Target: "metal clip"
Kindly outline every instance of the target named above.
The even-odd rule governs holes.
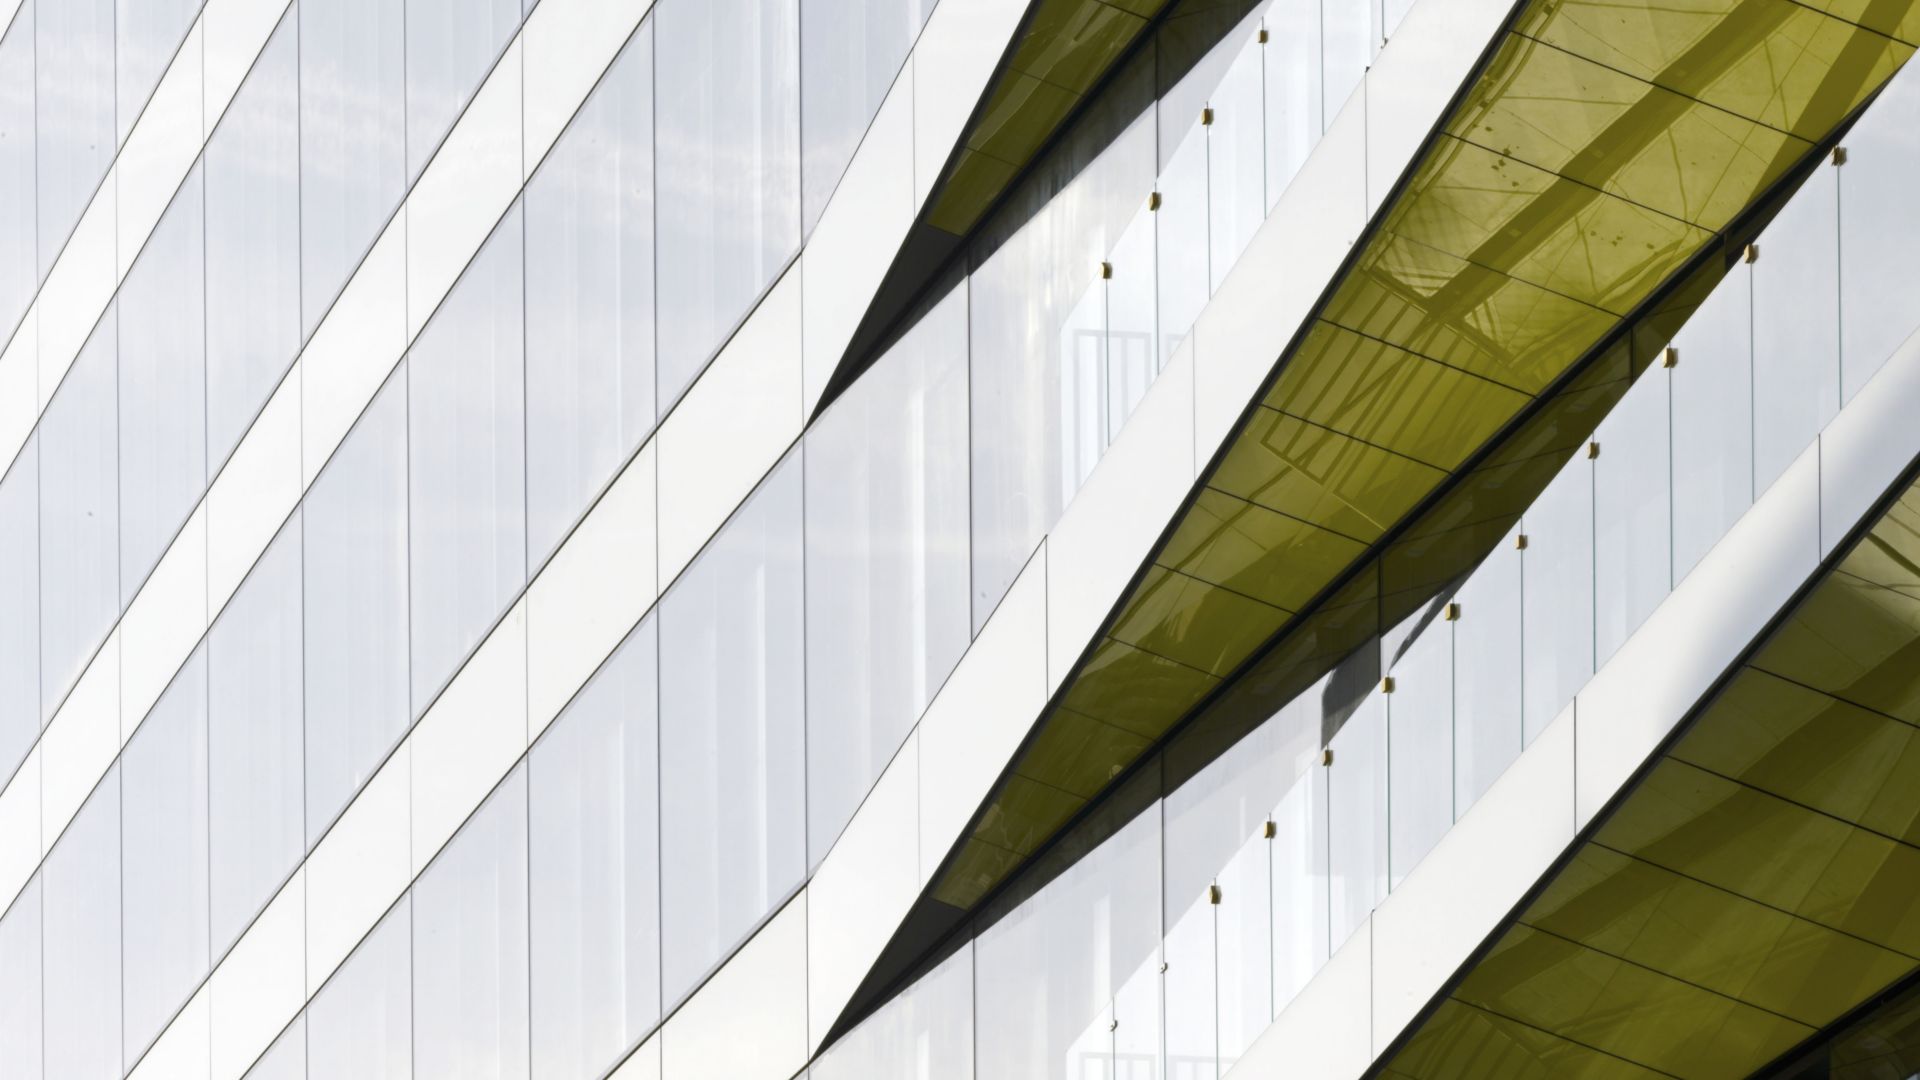
[[[1600,444],[1596,441],[1590,441],[1587,448],[1587,459],[1597,459],[1600,455]]]
[[[1444,621],[1450,622],[1459,620],[1461,612],[1460,606],[1458,602],[1449,602],[1445,607],[1443,617]]]
[[[1679,360],[1679,356],[1677,348],[1670,345],[1663,350],[1662,366],[1669,369],[1677,367]]]

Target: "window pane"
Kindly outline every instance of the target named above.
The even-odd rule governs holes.
[[[1665,369],[1656,369],[1643,376],[1601,423],[1595,436],[1602,453],[1593,463],[1596,622],[1595,662],[1602,665],[1671,590],[1670,391]]]
[[[43,871],[43,956],[50,960],[43,969],[44,1064],[46,1077],[64,1080],[117,1080],[121,1077],[120,804],[119,770],[115,765],[107,773],[46,858]]]
[[[36,132],[38,215],[38,270],[44,280],[107,171],[118,145],[115,137],[114,0],[51,0],[37,6],[35,24]]]
[[[1168,1077],[1214,1077],[1218,1075],[1217,1009],[1218,993],[1216,966],[1215,916],[1217,910],[1204,893],[1188,902],[1168,928],[1163,946],[1165,1027],[1164,1037]]]
[[[412,708],[416,714],[427,706],[471,648],[478,643],[526,581],[525,540],[521,218],[516,208],[504,218],[414,344],[407,360],[411,528]]]
[[[305,1021],[304,1016],[296,1018],[268,1050],[245,1074],[244,1080],[303,1080],[306,1076],[306,1056]]]
[[[962,948],[883,1006],[825,1052],[810,1070],[810,1080],[973,1080],[973,1008],[974,986],[971,948]]]
[[[1843,401],[1851,398],[1920,324],[1913,299],[1920,294],[1920,264],[1912,256],[1912,238],[1920,234],[1920,203],[1912,197],[1915,169],[1920,163],[1920,77],[1910,74],[1894,77],[1846,136],[1848,165],[1838,170],[1841,274],[1846,300],[1841,306]]]
[[[1387,696],[1390,794],[1390,887],[1396,887],[1451,826],[1454,819],[1453,794],[1453,624],[1437,619],[1429,623],[1393,666],[1394,692]]]
[[[411,941],[411,896],[403,895],[314,998],[306,1013],[308,1080],[407,1080],[411,1075],[412,1038]]]
[[[1156,213],[1143,205],[1116,243],[1110,258],[1112,277],[1107,282],[1107,425],[1106,442],[1110,444],[1145,394],[1160,368],[1156,322],[1156,270],[1155,235]]]
[[[656,625],[649,617],[630,635],[543,736],[530,757],[533,1072],[536,1077],[563,1079],[600,1074],[653,1025],[660,1015],[658,703]]]
[[[405,0],[406,148],[409,180],[419,175],[520,24],[520,0]]]
[[[300,125],[296,15],[287,15],[274,32],[209,141],[205,154],[206,212],[207,454],[214,471],[227,457],[293,359],[300,343]]]
[[[305,602],[305,791],[307,843],[314,843],[406,730],[409,718],[407,576],[406,379],[400,372],[389,379],[307,492],[302,510]]]
[[[208,639],[212,940],[215,954],[223,953],[273,894],[304,853],[302,811],[301,530],[297,514],[260,559],[213,626]]]
[[[0,1062],[8,1063],[8,1079],[37,1080],[42,1076],[42,924],[40,874],[30,879],[0,919]]]
[[[1214,121],[1207,127],[1211,290],[1218,288],[1266,216],[1262,61],[1264,47],[1256,40],[1245,45],[1210,98]]]
[[[1522,655],[1522,553],[1516,546],[1517,529],[1487,556],[1456,595],[1461,612],[1454,628],[1454,807],[1456,816],[1465,812],[1517,758],[1523,747],[1521,659]]]
[[[968,643],[968,484],[965,298],[952,293],[856,382],[806,436],[807,716],[808,854],[813,861],[822,857]]]
[[[1378,0],[1327,0],[1322,5],[1323,76],[1322,91],[1324,125],[1329,128],[1349,97],[1359,85],[1371,61],[1373,47],[1377,43],[1372,30],[1373,9]]]
[[[41,731],[41,702],[39,688],[40,617],[39,613],[38,468],[37,438],[29,437],[0,483],[0,786],[9,780]]]
[[[310,335],[401,198],[405,185],[404,0],[306,0],[299,4],[299,109],[302,335]]]
[[[1753,502],[1752,295],[1749,265],[1736,264],[1678,334],[1675,343],[1679,363],[1670,371],[1673,451],[1673,580],[1680,581]]]
[[[0,44],[0,336],[10,337],[31,301],[37,285],[34,121],[34,44],[34,0],[24,0]]]
[[[1329,743],[1333,761],[1328,770],[1328,807],[1331,944],[1336,951],[1386,896],[1388,884],[1387,695],[1370,692]]]
[[[200,172],[194,168],[159,223],[121,287],[119,305],[120,602],[130,601],[206,489],[203,229]]]
[[[208,971],[208,762],[205,651],[197,649],[132,737],[122,759],[123,958],[125,985],[124,1043],[129,1061],[141,1055]]]
[[[119,613],[117,499],[115,308],[110,304],[47,407],[40,424],[40,506],[41,682],[43,719],[50,718]]]
[[[1592,463],[1582,454],[1570,460],[1527,511],[1522,524],[1529,541],[1524,554],[1523,622],[1525,647],[1523,656],[1524,734],[1527,744],[1553,721],[1593,673],[1594,539]]]
[[[528,956],[527,795],[525,769],[517,766],[450,842],[414,887],[414,971],[415,1075],[421,1080],[525,1077],[528,1073]]]
[[[116,46],[117,136],[122,142],[133,126],[193,22],[202,0],[117,0],[115,15]]]
[[[1763,492],[1812,441],[1839,407],[1838,169],[1823,165],[1815,170],[1760,237],[1761,258],[1753,264],[1755,493]]]
[[[652,21],[643,24],[562,136],[527,189],[527,448],[530,556],[537,566],[654,424],[654,326]]]
[[[734,516],[664,598],[660,610],[662,923],[665,1000],[675,1001],[802,879],[806,867],[804,826],[803,599],[800,534],[801,472],[797,456],[788,457]]]
[[[659,220],[659,406],[670,407],[767,285],[773,281],[799,243],[798,0],[709,0],[663,4],[655,16],[658,48],[656,156],[662,205],[673,209]]]
[[[1311,764],[1274,808],[1275,834],[1273,843],[1274,1001],[1276,1016],[1322,966],[1329,956],[1328,800],[1328,769]]]
[[[1322,99],[1321,4],[1316,0],[1276,0],[1265,18],[1270,31],[1265,51],[1265,100],[1266,203],[1270,211],[1306,160],[1324,128]]]
[[[1196,126],[1165,166],[1157,184],[1162,200],[1157,214],[1158,312],[1161,341],[1159,360],[1163,367],[1190,329],[1209,297],[1208,240],[1208,171],[1206,131]]]
[[[1218,876],[1221,898],[1216,908],[1219,994],[1219,1048],[1221,1072],[1231,1067],[1270,1023],[1275,1013],[1272,1000],[1273,980],[1271,936],[1273,929],[1271,855],[1272,843],[1264,837],[1264,826],[1253,831]]]
[[[801,129],[804,139],[804,230],[810,233],[893,82],[935,0],[800,0],[801,63],[800,72]]]

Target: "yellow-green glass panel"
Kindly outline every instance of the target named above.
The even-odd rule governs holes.
[[[974,831],[974,839],[1024,855],[1029,854],[1084,804],[1085,800],[1050,784],[1042,783],[1017,772],[1012,775]]]
[[[1909,0],[1804,0],[1808,6],[1845,20],[1899,39],[1911,45],[1920,45],[1920,7]]]
[[[1092,798],[1153,744],[1148,738],[1098,721],[1069,709],[1056,709],[1022,760],[1019,770],[1025,775],[1038,778],[1082,798]]]
[[[1012,60],[1012,69],[1081,96],[1087,92],[1146,26],[1146,19],[1098,0],[1043,0]]]
[[[1189,511],[1184,515],[1158,561],[1178,571],[1289,610],[1298,610],[1341,570],[1366,551],[1363,543],[1208,487],[1202,489]]]
[[[1375,539],[1445,478],[1440,470],[1320,426],[1261,407],[1237,439],[1209,483],[1224,492],[1358,539]]]
[[[1061,702],[1062,706],[1147,738],[1158,738],[1220,681],[1204,672],[1110,638],[1104,638]]]
[[[956,235],[962,235],[973,225],[1017,173],[1019,166],[970,149],[963,150],[928,219],[932,226]]]
[[[1835,572],[1818,583],[1756,655],[1754,666],[1854,703],[1911,722],[1920,722],[1920,599],[1861,580],[1851,574]]]
[[[934,899],[963,910],[972,907],[996,884],[1007,876],[1022,860],[1020,854],[969,838],[963,841],[952,863],[933,892]]]
[[[1392,1062],[1387,1074],[1412,1080],[1662,1080],[1659,1073],[1455,999],[1447,999],[1415,1034]]]
[[[966,144],[972,149],[1018,166],[1025,164],[1032,154],[1081,98],[1071,91],[1020,72],[1010,72],[998,85],[984,113]]]
[[[1453,469],[1529,402],[1527,395],[1328,322],[1316,321],[1264,400],[1272,408],[1443,469]]]
[[[1920,496],[1911,489],[1901,495],[1844,559],[1848,572],[1871,583],[1920,596]]]
[[[1151,567],[1110,633],[1114,639],[1223,678],[1288,619],[1291,612],[1156,564]]]

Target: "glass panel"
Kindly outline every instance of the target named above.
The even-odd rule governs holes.
[[[900,69],[935,0],[800,0],[800,92],[803,147],[804,231],[810,233]]]
[[[806,435],[807,716],[808,855],[819,860],[968,644],[968,566],[967,363],[964,293],[957,291],[942,301],[837,401]]]
[[[517,208],[506,215],[417,339],[405,363],[408,383],[412,709],[422,712],[526,582],[521,221]]]
[[[203,222],[199,168],[192,170],[133,266],[120,290],[119,409],[120,604],[129,603],[206,489]]]
[[[663,5],[657,15],[656,156],[661,204],[671,210],[659,217],[659,406],[669,409],[767,285],[771,284],[799,243],[798,0],[711,0]]]
[[[1110,444],[1144,396],[1160,368],[1156,320],[1156,273],[1155,228],[1158,214],[1143,205],[1117,241],[1111,255],[1112,277],[1107,282],[1107,399],[1106,442]]]
[[[1639,380],[1600,425],[1595,436],[1602,453],[1593,463],[1595,572],[1595,662],[1603,664],[1671,590],[1671,520],[1670,391],[1662,368]]]
[[[300,528],[297,515],[272,543],[221,614],[208,636],[212,938],[215,955],[224,952],[281,884],[305,851],[302,812],[302,621]]]
[[[311,334],[401,198],[405,187],[405,10],[402,0],[307,0],[299,5],[299,196],[301,208],[301,286],[302,338]]]
[[[107,773],[46,858],[43,871],[43,956],[50,961],[43,968],[44,1075],[69,1080],[117,1080],[121,1077],[120,786],[117,764]]]
[[[1262,46],[1257,40],[1246,45],[1230,67],[1211,98],[1212,124],[1207,128],[1211,289],[1218,288],[1266,216]]]
[[[413,1005],[415,1075],[422,1080],[476,1080],[528,1076],[528,806],[525,768],[517,766],[458,832],[414,886]]]
[[[55,601],[41,605],[41,681],[43,719],[49,719],[120,612],[117,574],[116,319],[111,303],[48,405],[40,423],[40,594]]]
[[[1219,1051],[1221,1072],[1228,1070],[1270,1024],[1275,1012],[1273,1000],[1272,934],[1273,926],[1271,842],[1264,836],[1264,826],[1248,839],[1219,875],[1220,902],[1216,909],[1217,956],[1219,995]]]
[[[1158,312],[1160,339],[1159,362],[1163,367],[1192,326],[1208,299],[1208,174],[1206,130],[1196,127],[1169,159],[1156,185],[1162,200],[1157,214]]]
[[[1266,204],[1270,211],[1306,160],[1324,128],[1322,99],[1321,5],[1315,0],[1276,0],[1265,18],[1270,31],[1265,53],[1265,104]]]
[[[1117,1080],[1160,1080],[1164,1055],[1162,985],[1159,950],[1155,949],[1148,957],[1133,968],[1116,994],[1112,1008],[1114,1028],[1113,1043],[1114,1065],[1113,1074]]]
[[[1594,672],[1594,537],[1592,464],[1583,453],[1570,460],[1527,511],[1522,525],[1528,541],[1524,556],[1523,637],[1524,738],[1528,744],[1555,719]]]
[[[404,894],[314,998],[306,1013],[309,1080],[407,1080],[411,1075],[412,1033],[410,948],[411,934],[411,897]]]
[[[40,875],[33,876],[0,918],[0,1062],[8,1063],[8,1079],[37,1080],[42,1077],[42,924]]]
[[[37,6],[35,23],[36,134],[38,215],[38,270],[44,279],[104,177],[118,146],[115,135],[114,0],[58,0]]]
[[[1329,957],[1328,769],[1315,764],[1309,766],[1274,808],[1273,875],[1274,1012],[1277,1016]]]
[[[1394,692],[1387,696],[1390,794],[1390,887],[1396,887],[1448,830],[1454,820],[1453,785],[1454,701],[1452,624],[1435,618],[1411,644],[1392,669]]]
[[[824,1053],[809,1072],[810,1080],[974,1080],[973,966],[971,948],[965,946],[884,1005]]]
[[[1920,323],[1912,299],[1920,294],[1920,260],[1913,259],[1912,238],[1920,234],[1920,203],[1913,198],[1912,177],[1920,159],[1920,75],[1896,76],[1846,136],[1847,165],[1839,170],[1840,264],[1845,301],[1841,304],[1842,400],[1849,400]]]
[[[1330,741],[1332,763],[1328,770],[1328,805],[1331,947],[1338,950],[1388,892],[1388,824],[1387,695],[1371,692]]]
[[[123,899],[121,943],[125,984],[124,1043],[129,1060],[138,1058],[193,990],[209,966],[208,747],[205,651],[197,649],[135,733],[124,752],[121,766]]]
[[[1349,97],[1359,85],[1370,63],[1377,39],[1372,31],[1373,13],[1378,0],[1328,0],[1322,6],[1323,77],[1322,81],[1323,129],[1330,126]]]
[[[1477,568],[1456,596],[1460,616],[1454,625],[1454,777],[1453,804],[1456,818],[1470,808],[1523,750],[1522,640],[1522,552],[1516,547],[1517,530],[1505,537]]]
[[[405,70],[407,175],[409,182],[420,174],[519,25],[521,13],[519,0],[405,0]]]
[[[267,1051],[245,1074],[244,1080],[304,1080],[306,1074],[305,1015],[296,1018]]]
[[[214,469],[226,459],[294,357],[301,339],[300,168],[299,57],[296,16],[287,16],[271,36],[205,150],[207,455]]]
[[[665,1000],[676,1001],[798,883],[805,873],[804,685],[800,462],[791,455],[762,484],[668,592],[660,607],[662,932]]]
[[[1678,364],[1670,371],[1673,453],[1673,581],[1680,581],[1753,502],[1752,296],[1750,266],[1738,263],[1700,306],[1674,340]]]
[[[39,574],[38,475],[37,439],[30,436],[0,483],[0,785],[7,783],[41,731]]]
[[[1752,265],[1754,346],[1753,372],[1755,493],[1764,492],[1837,412],[1839,396],[1839,246],[1837,169],[1825,165],[1816,169],[1760,237],[1761,258]]]
[[[529,554],[535,566],[543,561],[605,483],[654,424],[653,23],[645,21],[557,143],[527,190],[527,438]]]
[[[1163,978],[1164,989],[1166,1074],[1169,1078],[1214,1077],[1218,1075],[1217,1009],[1218,1005],[1215,929],[1215,908],[1204,893],[1191,903],[1166,932],[1163,957],[1166,968]]]
[[[190,28],[201,5],[201,0],[117,0],[114,16],[117,102],[117,133],[119,140],[124,141]]]
[[[629,636],[545,734],[530,756],[532,1054],[534,1076],[560,1078],[598,1075],[653,1025],[660,1015],[658,704],[656,624],[649,617]]]
[[[0,339],[10,338],[37,288],[35,172],[34,1],[26,0],[19,8],[0,45]]]
[[[408,726],[407,497],[406,377],[403,372],[390,377],[312,485],[303,502],[305,697],[305,793],[307,843],[314,844],[355,792],[370,778]]]

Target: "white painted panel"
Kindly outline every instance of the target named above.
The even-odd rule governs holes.
[[[805,296],[805,411],[813,410],[912,223],[917,205],[914,189],[914,63],[906,64],[877,114],[808,241],[804,259],[809,271]]]
[[[1026,565],[924,715],[919,726],[922,764],[919,828],[920,882],[925,883],[956,841],[1040,713],[1047,696],[1047,583],[1051,541],[1045,541]]]
[[[411,790],[411,741],[403,742],[349,806],[308,858],[306,866],[309,909],[306,931],[306,993],[312,996],[411,882],[409,807]]]
[[[203,983],[131,1072],[129,1080],[207,1080],[211,1070],[211,984]]]
[[[1573,773],[1574,725],[1571,708],[1556,718],[1373,913],[1373,1052],[1381,1052],[1440,990],[1442,986],[1574,839]]]
[[[407,201],[407,311],[409,339],[417,335],[518,192],[523,179],[521,152],[521,46],[518,38],[502,56],[421,177]]]
[[[300,361],[302,385],[302,425],[301,482],[309,486],[399,360],[407,345],[406,302],[406,266],[407,208],[404,204],[383,232],[305,348]]]
[[[1202,465],[1216,450],[1263,383],[1340,266],[1365,224],[1360,193],[1366,169],[1365,130],[1369,118],[1357,104],[1345,108],[1316,147],[1200,316],[1189,339],[1196,347],[1195,388],[1196,458]]]
[[[287,0],[208,0],[199,20],[204,25],[204,122],[207,135],[211,133],[288,5]]]
[[[562,0],[558,3],[541,3],[530,16],[522,32],[526,68],[524,112],[525,154],[523,177],[530,177],[571,117],[652,5],[652,0]]]
[[[305,870],[297,870],[214,971],[209,982],[212,1026],[212,1080],[238,1080],[305,1003],[305,982],[303,974],[305,904]]]
[[[418,874],[518,759],[527,744],[527,600],[523,597],[503,618],[421,720],[411,735],[411,872]]]
[[[120,704],[120,739],[123,747],[195,647],[211,623],[207,606],[207,525],[205,502],[194,510],[121,619],[122,685]]]
[[[1912,421],[1920,412],[1920,332],[1910,337],[1837,415],[1820,436],[1821,556],[1830,555],[1920,452],[1920,425]]]
[[[1503,0],[1422,0],[1414,4],[1365,76],[1367,151],[1366,212],[1372,215],[1441,117],[1453,94],[1468,80],[1475,64],[1512,9]]]
[[[1819,551],[1819,442],[1804,452],[1614,654],[1577,697],[1577,813],[1583,826],[1604,805],[1817,567]]]
[[[1027,5],[1021,0],[970,0],[966,3],[944,4],[936,7],[913,52],[914,83],[927,91],[915,94],[914,115],[915,206],[924,202],[945,162],[961,137],[965,123],[986,90],[989,77],[1009,43]]]
[[[119,181],[113,191],[118,201],[117,278],[123,278],[199,154],[207,129],[203,119],[202,66],[204,20],[198,20],[191,28],[123,146],[114,170]]]
[[[217,614],[299,501],[302,491],[300,463],[301,386],[303,361],[296,361],[214,482],[205,500],[207,531],[207,611]]]
[[[1369,1012],[1372,959],[1371,923],[1363,924],[1331,958],[1225,1075],[1233,1080],[1262,1080],[1269,1077],[1299,1077],[1317,1080],[1348,1080],[1361,1074],[1372,1061]]]
[[[120,749],[119,692],[120,633],[117,628],[105,641],[43,733],[40,747],[42,788],[41,855],[50,848],[115,759]]]
[[[1050,538],[1047,611],[1049,690],[1057,686],[1092,638],[1195,480],[1193,421],[1194,338],[1188,336],[1060,519]]]
[[[662,1080],[661,1068],[660,1037],[657,1031],[614,1071],[609,1080]]]
[[[37,392],[38,366],[38,303],[28,309],[0,357],[0,477],[8,470],[37,423],[40,399]]]
[[[809,883],[807,891],[808,926],[807,980],[810,1050],[816,1050],[918,896],[921,878],[917,844],[919,781],[921,769],[920,737],[911,734],[882,774]]]
[[[807,893],[803,890],[766,924],[667,1021],[661,1037],[664,1076],[670,1080],[788,1080],[807,1060],[806,931]]]
[[[35,305],[38,310],[38,409],[44,409],[117,288],[115,207],[116,201],[112,196],[119,171],[116,166],[103,183],[98,197],[89,205],[49,274]]]
[[[660,579],[671,582],[797,438],[801,427],[801,273],[797,262],[772,290],[672,412],[658,434]]]
[[[22,5],[23,0],[0,0],[0,33],[4,33]]]
[[[652,604],[657,594],[655,572],[656,443],[649,441],[631,461],[531,585],[522,604],[528,616],[528,708],[525,738],[529,743],[540,734]]]
[[[43,851],[40,819],[41,813],[41,746],[36,745],[28,754],[0,795],[0,912],[8,907],[36,870]]]

